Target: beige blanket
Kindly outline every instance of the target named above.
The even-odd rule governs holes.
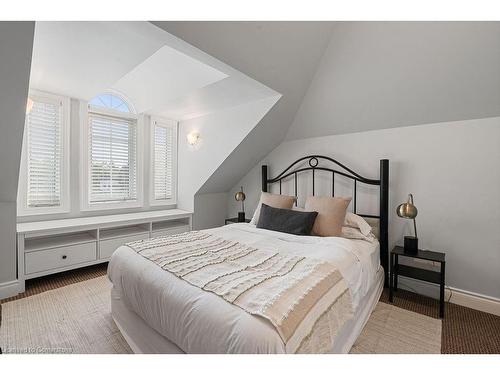
[[[274,326],[284,343],[288,353],[327,352],[331,346],[337,329],[352,316],[351,297],[343,277],[333,264],[311,258],[297,256],[253,248],[241,243],[225,240],[204,232],[194,232],[138,241],[127,244],[131,248],[160,267],[195,286],[215,294],[250,313],[265,318]]]

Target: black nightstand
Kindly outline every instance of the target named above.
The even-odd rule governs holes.
[[[237,217],[233,218],[226,218],[225,221],[225,225],[233,223],[237,223],[239,222]],[[247,218],[245,219],[245,223],[248,223],[252,220]]]
[[[440,285],[440,306],[439,317],[444,319],[444,310],[445,304],[444,297],[445,275],[445,254],[443,253],[426,250],[420,250],[415,254],[409,254],[404,252],[404,247],[396,246],[392,251],[390,255],[390,278],[389,301],[393,303],[393,291],[397,291],[398,276],[404,276],[433,283]],[[440,272],[405,265],[399,264],[399,256],[402,256],[426,260],[440,263]]]

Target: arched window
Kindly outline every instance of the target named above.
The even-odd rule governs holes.
[[[91,105],[96,107],[100,107],[117,111],[127,113],[134,113],[134,112],[130,105],[126,103],[126,101],[120,97],[114,94],[108,93],[104,93],[93,98],[89,103]]]

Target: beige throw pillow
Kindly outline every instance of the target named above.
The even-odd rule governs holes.
[[[318,214],[312,230],[313,235],[328,237],[329,236],[342,236],[342,227],[345,219],[347,207],[348,207],[351,200],[351,198],[334,197],[308,197],[305,206],[305,211],[316,211]]]
[[[296,200],[296,197],[262,192],[259,202],[250,223],[256,225],[258,221],[260,216],[260,212],[262,204],[265,204],[274,208],[291,209]]]

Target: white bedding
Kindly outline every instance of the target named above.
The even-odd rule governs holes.
[[[126,246],[121,246],[113,255],[108,268],[108,274],[113,284],[113,298],[120,298],[130,310],[138,315],[154,329],[174,343],[183,351],[189,353],[285,353],[284,344],[273,326],[263,319],[249,314],[236,306],[226,302],[222,298],[193,286],[164,270]],[[375,281],[377,271],[379,267],[379,244],[358,240],[352,240],[336,237],[308,237],[291,235],[257,228],[252,224],[239,223],[209,230],[208,231],[225,239],[237,241],[263,249],[276,250],[299,255],[310,256],[335,263],[343,274],[352,295],[354,309],[357,310],[360,302]]]

